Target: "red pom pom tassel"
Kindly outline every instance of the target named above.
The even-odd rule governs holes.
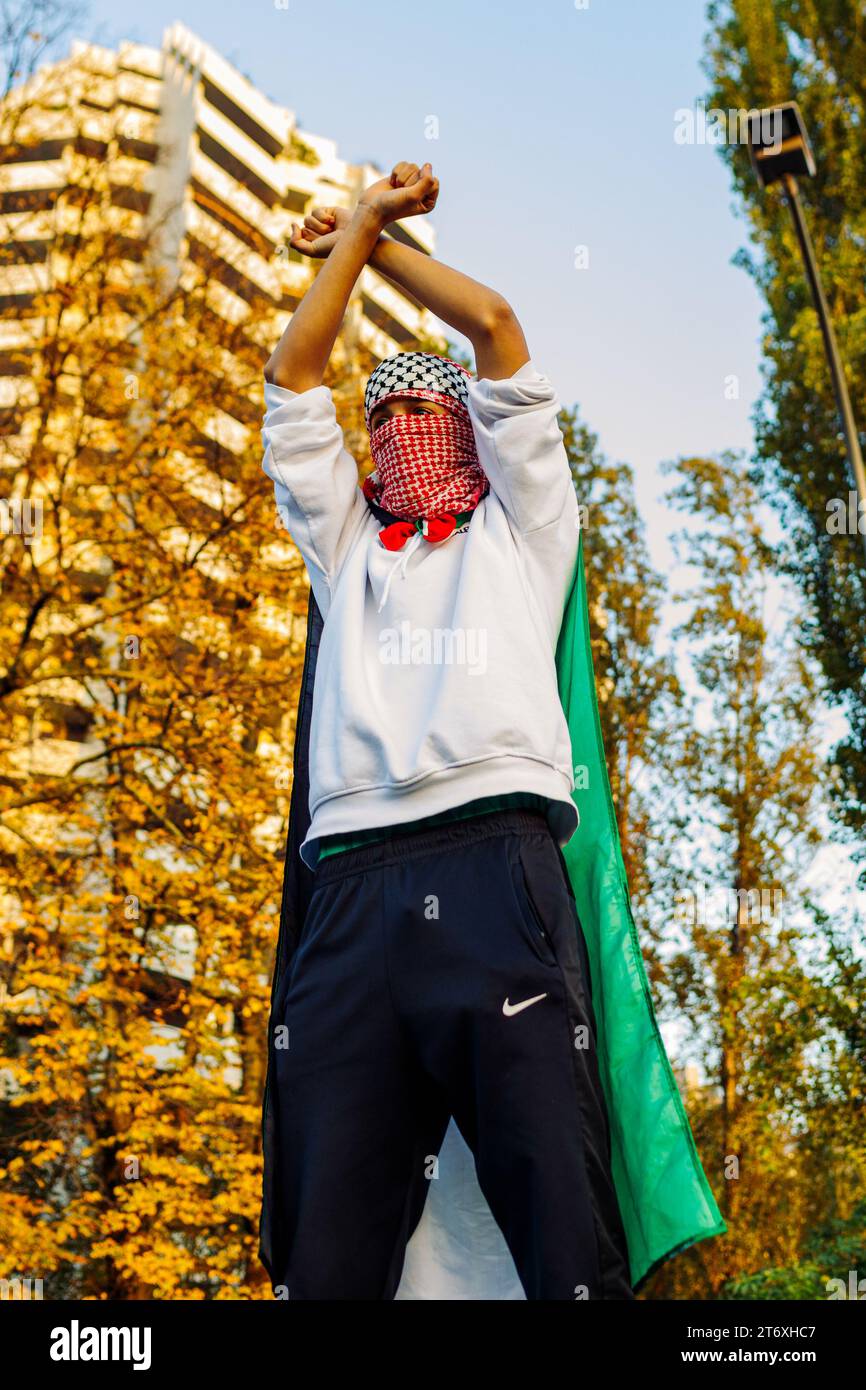
[[[423,524],[423,533],[428,542],[435,544],[445,540],[454,532],[456,525],[456,517],[448,512],[427,519]]]
[[[415,533],[416,527],[409,521],[398,521],[389,525],[379,532],[379,538],[384,547],[390,551],[400,550],[408,539]]]

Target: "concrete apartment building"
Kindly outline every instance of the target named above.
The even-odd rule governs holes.
[[[299,130],[293,110],[275,104],[201,39],[179,23],[166,30],[161,50],[126,42],[115,51],[75,41],[69,59],[40,68],[31,80],[34,90],[47,87],[71,96],[71,108],[43,111],[41,142],[32,142],[4,167],[2,209],[13,237],[17,223],[27,219],[26,241],[34,242],[33,215],[64,181],[64,153],[75,130],[80,128],[94,152],[105,152],[113,140],[117,197],[140,214],[142,225],[157,224],[166,259],[180,263],[185,254],[194,259],[202,247],[218,247],[225,263],[226,313],[241,307],[252,294],[267,296],[276,308],[292,311],[310,278],[310,262],[288,248],[291,224],[318,202],[352,207],[361,191],[385,172],[370,164],[354,165],[339,157],[334,140]],[[351,329],[359,343],[377,358],[414,347],[420,339],[441,339],[441,324],[422,306],[367,267],[360,278],[350,311]],[[11,294],[25,308],[26,296],[39,282],[38,261],[3,267],[0,294],[7,303]],[[392,225],[388,233],[427,254],[434,248],[433,229],[424,217]],[[5,327],[3,350],[14,341]]]
[[[0,415],[36,387],[26,379],[26,348],[40,333],[30,306],[36,293],[49,287],[53,201],[68,180],[72,143],[83,144],[88,155],[111,160],[112,202],[154,240],[167,268],[179,277],[190,263],[206,260],[218,292],[218,309],[230,323],[244,322],[250,303],[270,303],[282,327],[313,276],[312,263],[287,247],[292,224],[316,203],[353,206],[359,193],[385,171],[341,159],[334,140],[298,129],[295,112],[270,100],[208,44],[178,22],[165,31],[160,49],[124,42],[115,50],[75,41],[66,59],[40,67],[25,85],[36,95],[35,117],[13,151],[0,149],[0,212],[10,248],[0,268]],[[347,317],[345,340],[378,358],[431,342],[444,346],[440,324],[422,306],[367,267],[361,275]],[[76,683],[59,680],[51,691],[56,707],[65,713],[53,730],[32,732],[3,762],[3,777],[65,772],[87,749],[87,718]],[[246,445],[258,430],[263,406],[236,410],[230,400],[213,407],[213,436],[221,448]],[[174,965],[164,956],[152,966],[182,980],[191,978],[196,947],[188,924],[178,924]],[[392,225],[388,233],[427,254],[433,250],[433,230],[426,218]],[[260,347],[262,364],[273,348],[272,327],[251,316],[244,330]],[[0,478],[9,477],[16,457],[9,429],[0,441]],[[167,1025],[160,1032],[169,1050],[180,1031]]]

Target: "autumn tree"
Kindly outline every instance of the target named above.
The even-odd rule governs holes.
[[[821,757],[814,733],[820,721],[820,688],[813,665],[795,638],[799,607],[794,590],[779,591],[773,552],[766,542],[758,497],[741,460],[730,455],[679,460],[671,500],[690,519],[677,548],[694,575],[679,636],[687,645],[699,695],[679,762],[691,834],[682,854],[680,888],[671,914],[683,933],[682,945],[668,963],[667,978],[706,1076],[710,1126],[699,1146],[720,1178],[729,1235],[710,1250],[689,1252],[659,1283],[656,1291],[684,1290],[697,1278],[709,1296],[718,1296],[727,1284],[767,1266],[795,1262],[814,1225],[828,1215],[827,1204],[815,1203],[815,1146],[821,1147],[823,1168],[852,1177],[850,1159],[832,1132],[854,1101],[828,1074],[827,1057],[838,1054],[838,977],[831,977],[822,995],[813,958],[822,943],[822,917],[812,902],[806,879],[827,828]],[[813,1103],[817,1086],[836,1086],[833,1121]]]
[[[67,69],[67,102],[43,107],[29,89],[10,113],[17,148],[49,133],[61,147],[64,178],[48,199],[5,198],[8,261],[17,268],[19,292],[5,310],[8,380],[1,465],[12,524],[0,536],[0,829],[2,1089],[0,1103],[0,1211],[4,1272],[43,1278],[46,1297],[228,1298],[262,1296],[266,1282],[257,1258],[261,1111],[268,1001],[291,775],[291,723],[300,675],[308,585],[300,558],[275,514],[271,481],[261,471],[262,366],[285,321],[285,300],[250,288],[286,254],[260,237],[239,266],[236,241],[198,223],[180,248],[178,274],[168,266],[139,167],[158,154],[127,133],[120,115],[79,116],[81,86],[91,80],[83,60]],[[344,349],[330,378],[347,428],[359,433],[362,358]]]

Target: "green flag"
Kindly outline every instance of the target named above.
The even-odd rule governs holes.
[[[701,1239],[724,1233],[727,1229],[701,1165],[688,1120],[656,1020],[632,912],[607,770],[596,696],[581,536],[576,567],[557,645],[556,661],[560,697],[570,731],[576,786],[573,796],[581,822],[563,852],[590,958],[593,1006],[598,1027],[599,1068],[609,1110],[613,1176],[629,1249],[632,1282],[637,1287],[663,1260]]]

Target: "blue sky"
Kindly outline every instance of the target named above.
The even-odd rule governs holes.
[[[675,113],[705,95],[706,80],[699,67],[705,26],[704,0],[589,0],[585,10],[570,0],[544,0],[534,7],[511,0],[417,6],[388,0],[258,3],[241,6],[186,0],[152,0],[146,7],[96,1],[78,32],[113,46],[122,37],[159,46],[164,28],[179,19],[217,49],[273,99],[295,110],[303,127],[336,140],[342,156],[388,167],[399,159],[431,160],[442,185],[436,212],[437,255],[504,293],[521,317],[535,363],[551,377],[564,405],[578,404],[609,456],[632,463],[653,558],[666,571],[671,563],[666,537],[677,523],[657,502],[663,488],[656,466],[663,458],[751,445],[751,406],[759,391],[760,303],[748,277],[730,263],[746,232],[733,212],[727,171],[714,147],[674,142]],[[739,378],[739,399],[725,399],[725,380]],[[575,247],[587,247],[588,268],[575,269]],[[438,118],[439,139],[424,138],[429,116]]]

